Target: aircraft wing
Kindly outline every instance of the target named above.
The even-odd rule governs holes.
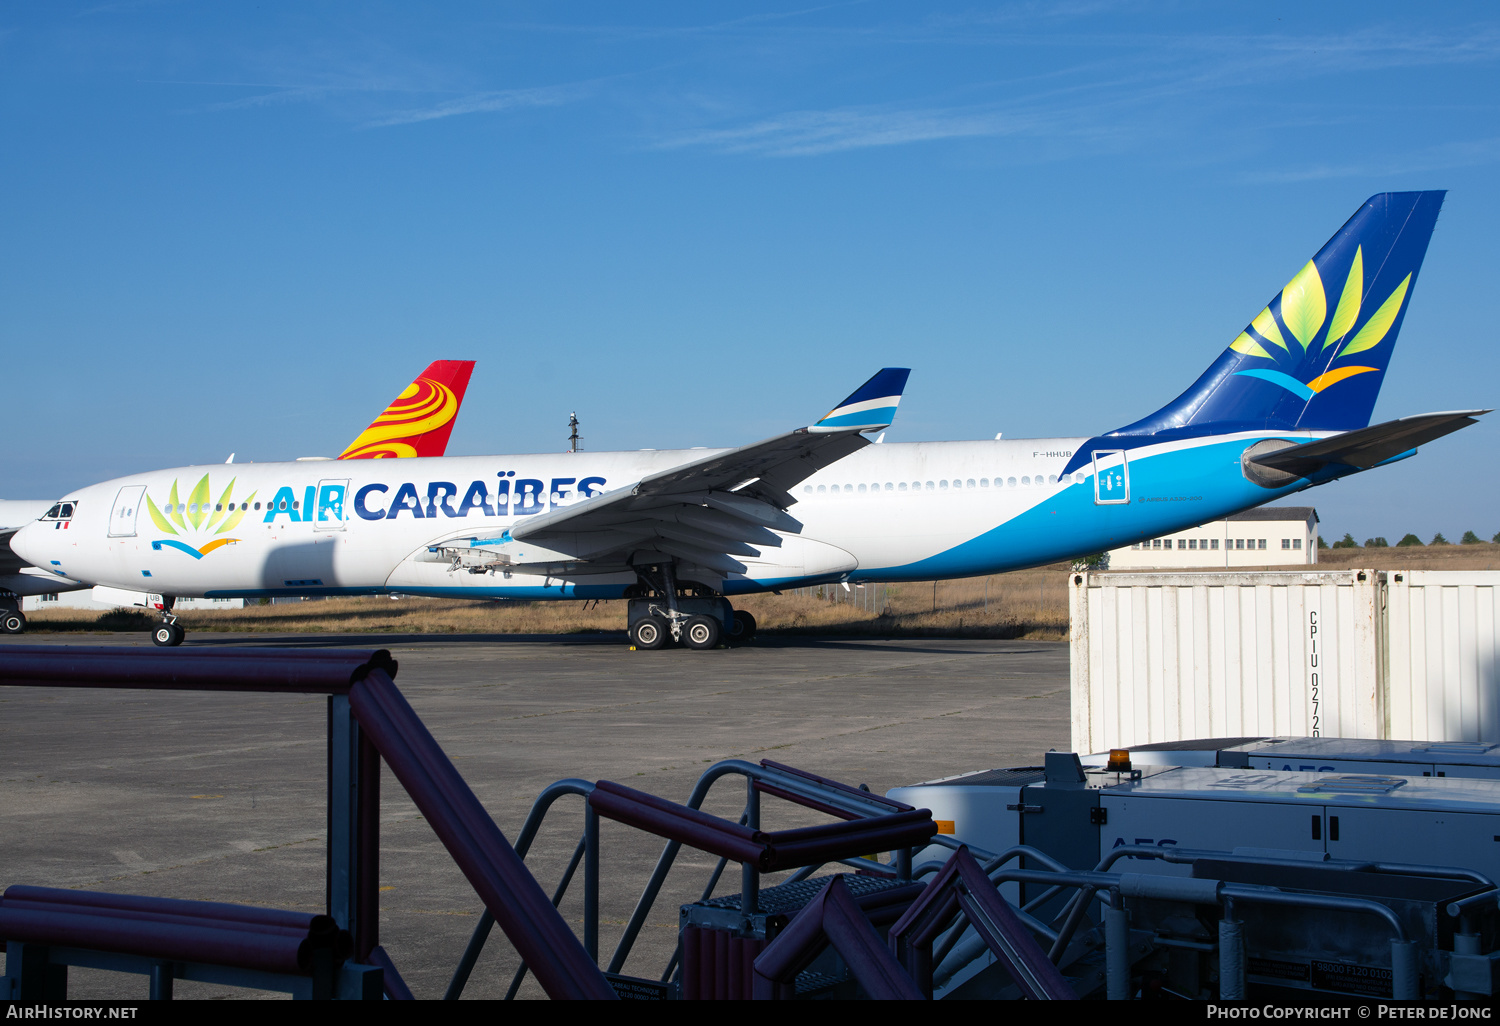
[[[1308,476],[1327,464],[1334,463],[1367,469],[1414,449],[1418,446],[1475,423],[1477,418],[1491,410],[1470,410],[1433,413],[1413,416],[1338,434],[1322,439],[1250,458],[1250,462],[1303,477]]]
[[[501,539],[473,540],[461,546],[433,546],[432,555],[446,562],[454,558],[469,566],[540,564],[602,571],[628,566],[633,554],[657,553],[724,574],[745,569],[733,556],[757,556],[756,546],[779,547],[783,541],[772,529],[795,535],[803,525],[786,511],[797,501],[790,490],[809,476],[870,443],[860,433],[890,426],[910,370],[886,367],[815,424],[650,475],[637,482],[516,524]]]

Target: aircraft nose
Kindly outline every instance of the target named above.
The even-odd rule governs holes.
[[[10,539],[10,548],[30,565],[49,569],[48,554],[48,534],[43,528],[51,525],[44,525],[37,522],[33,522],[22,527],[14,533]]]

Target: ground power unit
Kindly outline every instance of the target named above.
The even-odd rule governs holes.
[[[1153,987],[1196,999],[1305,991],[1347,996],[1452,998],[1496,993],[1496,881],[1500,874],[1500,746],[1314,738],[1224,738],[1157,746],[1109,757],[1048,752],[1039,766],[992,770],[893,789],[889,797],[932,811],[945,844],[928,846],[917,862],[946,858],[958,842],[986,857],[1004,897],[1033,914],[1040,930],[1062,935],[1077,904],[1089,906],[1076,934],[1057,942],[1058,965],[1083,974],[1102,948],[1112,915],[1130,973],[1112,992],[1146,993]],[[980,957],[934,974],[969,996],[981,996],[994,968]],[[953,952],[978,954],[960,942]]]

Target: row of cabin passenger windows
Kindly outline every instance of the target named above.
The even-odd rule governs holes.
[[[1177,538],[1175,548],[1179,550],[1220,550],[1219,539],[1187,539]],[[1267,550],[1267,539],[1238,538],[1225,540],[1225,550]],[[1150,550],[1173,549],[1173,539],[1159,539],[1130,546],[1134,550]],[[1301,549],[1301,539],[1282,539],[1282,549]]]
[[[188,513],[209,512],[210,504],[206,503],[174,504],[169,503],[163,507],[163,512],[169,515],[175,513],[179,514]],[[238,504],[230,503],[227,507],[229,511],[239,510],[244,511],[252,508],[252,504],[243,502]],[[212,509],[216,512],[223,512],[226,507],[222,504],[214,504]],[[300,504],[298,500],[293,500],[290,505],[290,509],[298,509]],[[288,507],[287,501],[282,500],[278,508],[285,511]],[[253,509],[258,511],[262,509],[262,503],[257,502],[253,504]],[[266,509],[272,509],[272,503],[266,503]]]
[[[884,492],[909,492],[955,490],[996,487],[1028,487],[1056,485],[1060,482],[1055,474],[1044,479],[1042,475],[1014,477],[1002,478],[958,479],[949,479],[937,481],[892,482],[864,484],[821,485],[804,487],[804,494],[825,494],[830,493],[862,494]],[[1082,484],[1087,479],[1083,473],[1071,475],[1071,482]],[[1063,475],[1062,484],[1071,483],[1068,475]]]

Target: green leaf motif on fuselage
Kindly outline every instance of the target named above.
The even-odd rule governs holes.
[[[257,492],[252,492],[244,502],[239,503],[239,507],[232,512],[218,529],[216,534],[223,534],[237,526],[243,518],[250,503],[254,501]],[[226,497],[230,494],[226,490]]]
[[[194,488],[188,499],[190,506],[188,517],[195,531],[200,527],[207,515],[208,510],[209,486],[209,478],[206,473]]]
[[[153,521],[159,530],[174,536],[178,533],[158,508],[156,503],[147,493],[146,497],[147,507]],[[175,503],[172,508],[175,509]]]
[[[183,515],[183,508],[179,501],[177,482],[174,478],[168,499],[169,508],[168,512],[174,522],[184,530],[188,529]]]

